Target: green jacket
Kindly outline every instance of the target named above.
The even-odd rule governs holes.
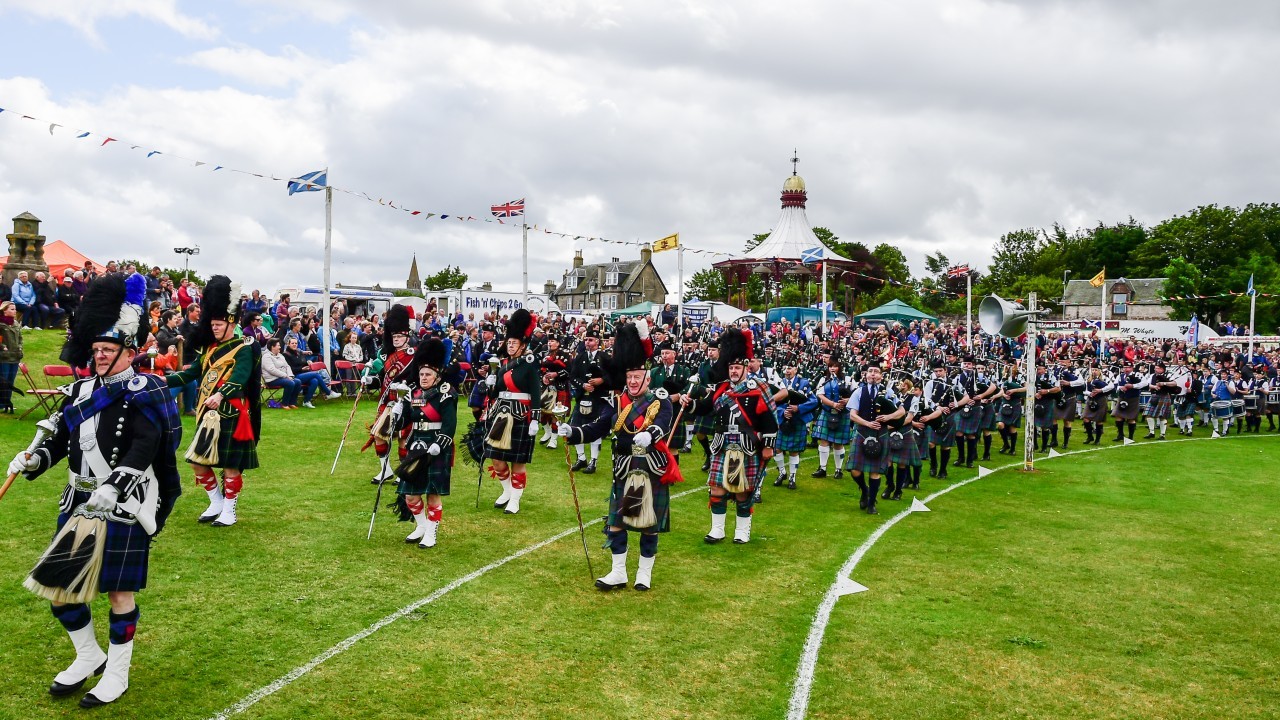
[[[23,360],[23,349],[21,329],[17,324],[0,324],[0,363],[17,363]]]

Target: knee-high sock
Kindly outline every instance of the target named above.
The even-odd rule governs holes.
[[[574,448],[576,452],[578,460],[586,460],[586,443],[583,444],[575,445]]]
[[[931,467],[936,469],[938,458],[938,450],[937,446],[930,446],[929,449],[930,463]]]
[[[592,461],[596,461],[599,456],[602,443],[602,440],[595,440],[591,445],[590,452],[590,456]]]
[[[835,458],[835,468],[837,471],[842,470],[845,456],[845,446],[835,446],[834,454]]]
[[[917,465],[912,467],[912,481],[913,485],[918,485],[921,477],[922,467],[921,465]]]
[[[57,606],[51,605],[51,612],[68,633],[77,631],[87,626],[92,620],[91,610],[88,604],[81,603]]]
[[[793,478],[798,470],[800,459],[799,454],[790,455],[790,471]]]
[[[125,613],[118,614],[110,611],[109,618],[110,622],[109,641],[113,645],[125,644],[132,641],[136,630],[136,626],[141,612],[136,605],[132,610]]]
[[[640,553],[641,557],[651,558],[656,556],[658,545],[659,537],[657,533],[641,534],[640,541]]]
[[[1154,435],[1156,427],[1156,422],[1155,418],[1149,416],[1145,419],[1150,433]]]
[[[727,513],[727,496],[711,496],[709,503],[710,510],[713,515],[723,515]]]
[[[1160,435],[1163,436],[1165,435],[1167,428],[1168,421],[1165,419],[1161,419],[1159,422]]]
[[[1132,423],[1128,425],[1128,435],[1131,440],[1134,436],[1136,427],[1136,423]]]
[[[787,470],[786,465],[786,453],[776,452],[773,458],[777,467],[779,475],[785,475]]]
[[[983,449],[984,457],[989,457],[991,447],[993,440],[991,434],[985,434],[983,437]]]
[[[939,472],[945,472],[950,461],[951,449],[944,447],[941,451],[941,458]]]
[[[971,463],[976,460],[978,441],[978,437],[976,436],[970,436],[967,440],[967,447],[966,462]]]
[[[698,442],[704,451],[704,454],[707,459],[710,459],[711,454],[710,447],[710,441],[705,435],[698,438]]]
[[[1072,426],[1063,426],[1063,443],[1064,447],[1068,444],[1072,433]]]
[[[827,467],[831,449],[830,445],[819,445],[818,449],[819,463],[819,469],[825,470]]]
[[[1122,438],[1124,433],[1125,421],[1123,420],[1116,420],[1117,436],[1117,440]]]

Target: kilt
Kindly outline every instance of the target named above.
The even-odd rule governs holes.
[[[996,419],[997,423],[1003,423],[1006,428],[1016,428],[1020,427],[1024,411],[1023,403],[1020,399],[1016,401],[1006,400],[1000,402],[999,407],[996,411]],[[1005,407],[1012,408],[1008,413],[1004,412]]]
[[[1197,404],[1195,398],[1188,396],[1181,397],[1176,406],[1176,418],[1183,419],[1194,416],[1197,409]]]
[[[888,436],[884,437],[887,455],[886,464],[900,466],[921,466],[921,456],[917,438],[918,433],[914,429],[906,428],[900,431],[903,435],[903,447],[897,451],[888,447]]]
[[[396,474],[399,479],[396,492],[401,495],[449,495],[453,456],[453,448],[450,446],[448,454],[442,453],[428,462],[424,458],[411,473],[402,473],[403,463],[396,470]]]
[[[748,492],[753,492],[758,488],[765,470],[765,463],[759,454],[745,455],[744,464],[746,476],[749,487]],[[724,453],[713,453],[709,469],[708,486],[723,488],[724,460]]]
[[[860,431],[853,437],[852,450],[846,462],[845,467],[852,472],[878,475],[884,473],[888,463],[888,447],[883,435],[877,435],[881,442],[882,452],[877,458],[871,458],[866,455],[863,448],[864,438]]]
[[[714,435],[715,422],[715,418],[714,414],[707,414],[696,417],[694,424],[694,428],[695,434],[701,434],[709,436]]]
[[[917,446],[917,456],[921,461],[928,456],[929,442],[929,430],[926,426],[923,430],[913,430],[913,440]]]
[[[1173,396],[1162,393],[1154,394],[1147,411],[1147,416],[1154,419],[1167,419],[1171,415]]]
[[[668,445],[674,451],[684,447],[688,442],[688,440],[685,428],[684,417],[682,417],[680,424],[673,427],[668,438]]]
[[[956,419],[956,433],[963,435],[975,435],[979,432],[982,421],[982,411],[980,407],[970,404],[951,413]],[[970,411],[965,412],[966,408]]]
[[[218,452],[219,462],[212,465],[212,467],[243,470],[249,470],[258,468],[259,464],[256,451],[256,440],[236,440],[233,436],[239,420],[239,415],[231,417],[220,417],[219,424]]]
[[[832,411],[824,408],[819,415],[814,424],[812,435],[816,440],[825,441],[839,445],[849,445],[853,435],[850,418],[847,411]]]
[[[499,400],[497,404],[491,407],[486,422],[486,428],[492,428],[492,424],[500,413],[493,411],[504,406],[513,410],[514,425],[511,430],[511,448],[505,450],[496,448],[486,440],[484,454],[485,458],[523,464],[529,462],[533,456],[536,438],[528,433],[528,408],[517,401]]]
[[[622,527],[630,531],[650,533],[654,532],[663,533],[670,531],[670,486],[662,483],[650,477],[653,499],[653,507],[657,522],[654,526],[642,529],[633,527],[623,522],[619,513],[621,501],[623,496],[626,482],[625,476],[620,479],[615,475],[609,494],[607,525],[617,527]]]
[[[1084,411],[1082,417],[1085,422],[1105,423],[1107,418],[1108,404],[1105,396],[1099,395],[1098,397],[1084,400]],[[1097,410],[1090,409],[1090,402],[1096,403]]]
[[[935,446],[945,448],[949,448],[954,446],[955,427],[950,416],[942,416],[929,425],[929,443]]]
[[[982,418],[979,426],[979,430],[988,432],[996,429],[997,416],[996,418],[998,401],[989,401],[980,406],[982,410]]]
[[[1065,399],[1065,405],[1060,405],[1055,403],[1054,414],[1056,420],[1067,421],[1072,421],[1079,417],[1078,396],[1070,396]]]
[[[775,451],[779,452],[796,453],[802,452],[806,447],[807,443],[807,429],[805,423],[797,420],[789,422],[784,422],[780,427],[775,440]]]
[[[104,593],[116,591],[138,591],[146,587],[151,538],[139,524],[131,525],[108,520],[104,549],[103,564],[99,579],[99,592]],[[70,513],[60,513],[55,527],[60,530],[70,516]]]
[[[1140,409],[1140,404],[1139,397],[1136,395],[1129,398],[1117,398],[1117,402],[1113,412],[1113,416],[1116,420],[1135,421],[1139,415]]]
[[[1055,401],[1051,399],[1035,401],[1034,408],[1035,415],[1034,420],[1034,426],[1037,428],[1051,428],[1055,423]]]
[[[586,425],[598,417],[602,406],[607,401],[597,398],[580,398],[574,407],[574,410],[569,421],[571,425],[576,426]],[[584,403],[588,404],[584,408]]]

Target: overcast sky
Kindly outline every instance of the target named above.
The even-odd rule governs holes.
[[[794,147],[809,190],[808,218],[847,240],[898,245],[919,274],[925,254],[940,248],[954,261],[985,265],[1003,232],[1061,222],[1072,228],[1133,218],[1149,223],[1210,203],[1237,205],[1275,200],[1280,100],[1272,73],[1280,64],[1280,3],[1188,0],[1097,2],[934,0],[789,2],[685,0],[476,0],[454,3],[326,0],[199,3],[170,0],[0,0],[0,217],[32,211],[50,240],[63,239],[95,259],[132,255],[180,267],[174,246],[199,244],[194,266],[203,274],[226,273],[260,289],[320,282],[324,227],[322,194],[286,195],[284,184],[210,168],[221,165],[285,178],[329,166],[331,183],[419,211],[487,217],[489,205],[527,196],[530,222],[575,235],[650,240],[678,231],[687,246],[738,252],[748,237],[773,227]],[[424,275],[450,263],[502,289],[520,289],[519,227],[426,219],[338,193],[334,211],[334,280],[349,284],[403,284],[413,252]],[[576,248],[565,239],[533,233],[530,248],[530,289],[561,276]],[[635,255],[634,248],[580,242],[589,261]],[[674,292],[675,256],[667,252],[657,263]],[[711,263],[705,256],[686,255],[686,275]],[[22,113],[63,125],[53,131]],[[69,127],[94,133],[77,140]]]

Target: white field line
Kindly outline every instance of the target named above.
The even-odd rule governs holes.
[[[435,601],[462,586],[508,563],[538,550],[578,531],[576,525],[456,579],[425,597],[405,606],[331,647],[319,655],[269,684],[260,688],[233,705],[212,716],[211,720],[223,720],[239,714],[266,698],[283,689],[328,660],[342,653],[384,627]],[[706,484],[702,484],[671,496],[673,500],[699,491],[707,493]],[[596,518],[583,524],[585,528],[602,522],[604,518]]]
[[[804,645],[801,657],[798,664],[787,716],[788,720],[803,720],[806,715],[820,648],[834,606],[839,598],[838,587],[840,579],[849,576],[864,556],[887,531],[909,514],[910,510],[903,510],[880,525],[854,552],[839,569],[819,606]],[[1127,447],[1149,447],[1156,444],[1223,439],[1227,438],[1200,437],[1167,440],[1156,443],[1141,443],[1099,446],[1060,453],[1060,457],[1102,450],[1112,450]],[[956,489],[978,480],[976,476],[957,482],[924,498],[922,502],[927,503]],[[1021,461],[990,468],[994,472],[1022,466]],[[1044,462],[1048,457],[1037,458],[1036,462]],[[1269,437],[1262,434],[1251,437]]]

